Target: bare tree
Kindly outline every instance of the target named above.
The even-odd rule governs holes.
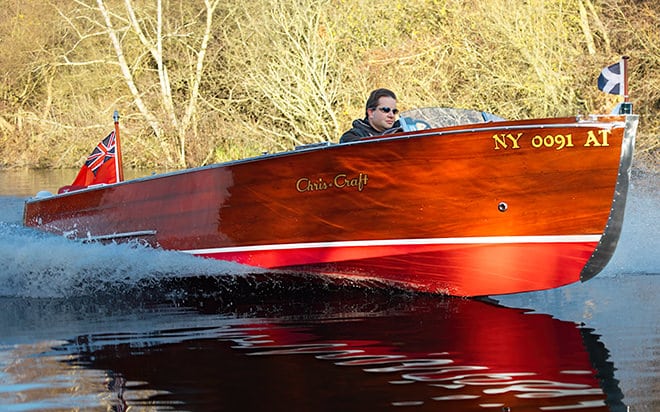
[[[123,7],[110,7],[108,0],[97,0],[96,10],[98,19],[90,14],[94,26],[99,27],[107,35],[114,53],[114,61],[119,67],[123,81],[128,90],[137,109],[146,121],[159,142],[161,149],[169,164],[176,164],[181,167],[187,166],[186,146],[189,135],[194,128],[195,116],[200,104],[200,87],[205,69],[205,61],[211,38],[215,14],[220,0],[204,0],[203,7],[196,11],[195,6],[184,2],[174,6],[168,3],[165,7],[178,8],[175,12],[165,13],[162,0],[157,0],[154,7],[142,6],[138,9],[131,0],[123,0]],[[91,6],[80,0],[76,3],[92,12]],[[177,81],[176,91],[173,85],[173,77]],[[89,35],[80,35],[82,40]],[[175,141],[168,142],[172,135]]]
[[[336,112],[336,106],[342,69],[341,62],[337,62],[336,43],[331,22],[326,16],[332,5],[328,0],[273,0],[251,13],[246,11],[246,27],[237,31],[238,44],[247,46],[237,51],[237,65],[245,65],[244,76],[245,92],[254,103],[262,108],[262,118],[268,119],[267,125],[257,125],[263,135],[272,140],[282,149],[312,141],[335,140],[342,128]]]

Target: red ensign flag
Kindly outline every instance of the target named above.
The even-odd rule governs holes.
[[[113,130],[106,138],[102,140],[88,157],[71,186],[78,187],[84,187],[96,184],[108,184],[118,182],[117,174],[116,159],[116,144],[115,133]]]

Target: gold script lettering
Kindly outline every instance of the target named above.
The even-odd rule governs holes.
[[[322,177],[316,179],[312,179],[307,177],[302,177],[297,180],[295,184],[296,190],[301,193],[307,192],[322,191],[332,189],[356,188],[360,193],[367,186],[368,180],[368,175],[364,173],[360,173],[356,176],[350,177],[345,173],[338,173],[331,180],[327,180]]]

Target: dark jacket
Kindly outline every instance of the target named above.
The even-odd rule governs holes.
[[[352,124],[352,128],[344,133],[341,137],[339,142],[343,143],[355,141],[372,136],[377,136],[394,133],[401,131],[400,123],[398,119],[393,125],[393,127],[384,131],[380,132],[374,129],[368,122],[366,118],[362,119],[354,120]]]

